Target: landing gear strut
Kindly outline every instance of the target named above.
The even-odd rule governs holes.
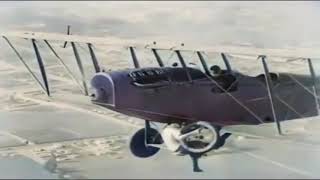
[[[150,122],[146,121],[146,127],[136,132],[132,137],[130,143],[130,149],[132,153],[136,156],[141,158],[145,158],[150,157],[156,154],[160,149],[161,148],[149,145],[150,144],[162,144],[163,142],[160,133],[155,129],[151,128],[149,123]]]
[[[199,160],[206,152],[200,153],[187,152],[186,154],[187,154],[191,157],[193,165],[193,171],[196,172],[202,172],[202,170],[199,166],[198,162]],[[213,149],[217,149],[221,147],[225,144],[225,140],[232,134],[230,133],[224,133],[223,135],[219,137],[218,143],[211,149],[207,151],[207,152]]]

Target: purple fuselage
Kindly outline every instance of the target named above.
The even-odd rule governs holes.
[[[274,122],[269,96],[264,77],[263,75],[253,77],[244,75],[236,72],[228,73],[222,77],[210,77],[198,69],[188,68],[192,79],[189,79],[184,68],[176,67],[146,68],[97,73],[91,80],[91,86],[95,90],[92,102],[118,112],[131,116],[141,118],[146,120],[164,123],[186,123],[198,121],[207,121],[213,124],[223,126],[228,125],[251,124],[256,124]],[[312,82],[310,76],[295,75],[291,74],[311,90],[307,90],[293,80],[286,74],[280,74],[273,81],[273,91],[276,97],[273,103],[276,111],[276,115],[279,120],[286,120],[317,115],[316,105],[314,97],[311,93]],[[222,86],[226,90],[221,90]]]

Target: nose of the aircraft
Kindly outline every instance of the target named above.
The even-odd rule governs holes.
[[[103,103],[107,105],[114,105],[114,84],[112,79],[110,75],[106,73],[99,73],[95,75],[94,76],[91,81],[91,86],[93,89],[93,93],[91,94],[92,98],[92,101],[100,103]]]

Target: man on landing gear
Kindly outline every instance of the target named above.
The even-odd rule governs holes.
[[[183,126],[176,124],[172,124],[165,127],[161,132],[161,133],[151,127],[147,120],[144,128],[136,132],[132,138],[130,143],[130,147],[131,151],[135,156],[143,158],[149,157],[155,155],[160,149],[160,145],[164,143],[167,149],[173,152],[178,155],[188,155],[191,157],[193,165],[193,172],[202,172],[198,164],[199,158],[206,153],[214,149],[217,149],[221,147],[225,144],[225,140],[232,134],[228,133],[221,135],[220,134],[221,127],[213,125],[207,122],[200,121]]]

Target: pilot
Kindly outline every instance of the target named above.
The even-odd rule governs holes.
[[[232,74],[224,72],[218,65],[214,65],[210,67],[210,69],[212,72],[212,77],[220,84],[223,89],[227,90],[232,91],[236,89],[236,85],[232,87],[234,88],[233,89],[229,89],[232,84],[236,81],[236,78]],[[222,91],[220,92],[225,92],[223,91]]]
[[[212,71],[212,76],[215,77],[217,77],[221,75],[222,73],[222,72],[221,68],[217,65],[214,65],[210,67],[211,73]]]
[[[175,62],[171,65],[174,67],[178,67],[178,64],[179,63]]]

